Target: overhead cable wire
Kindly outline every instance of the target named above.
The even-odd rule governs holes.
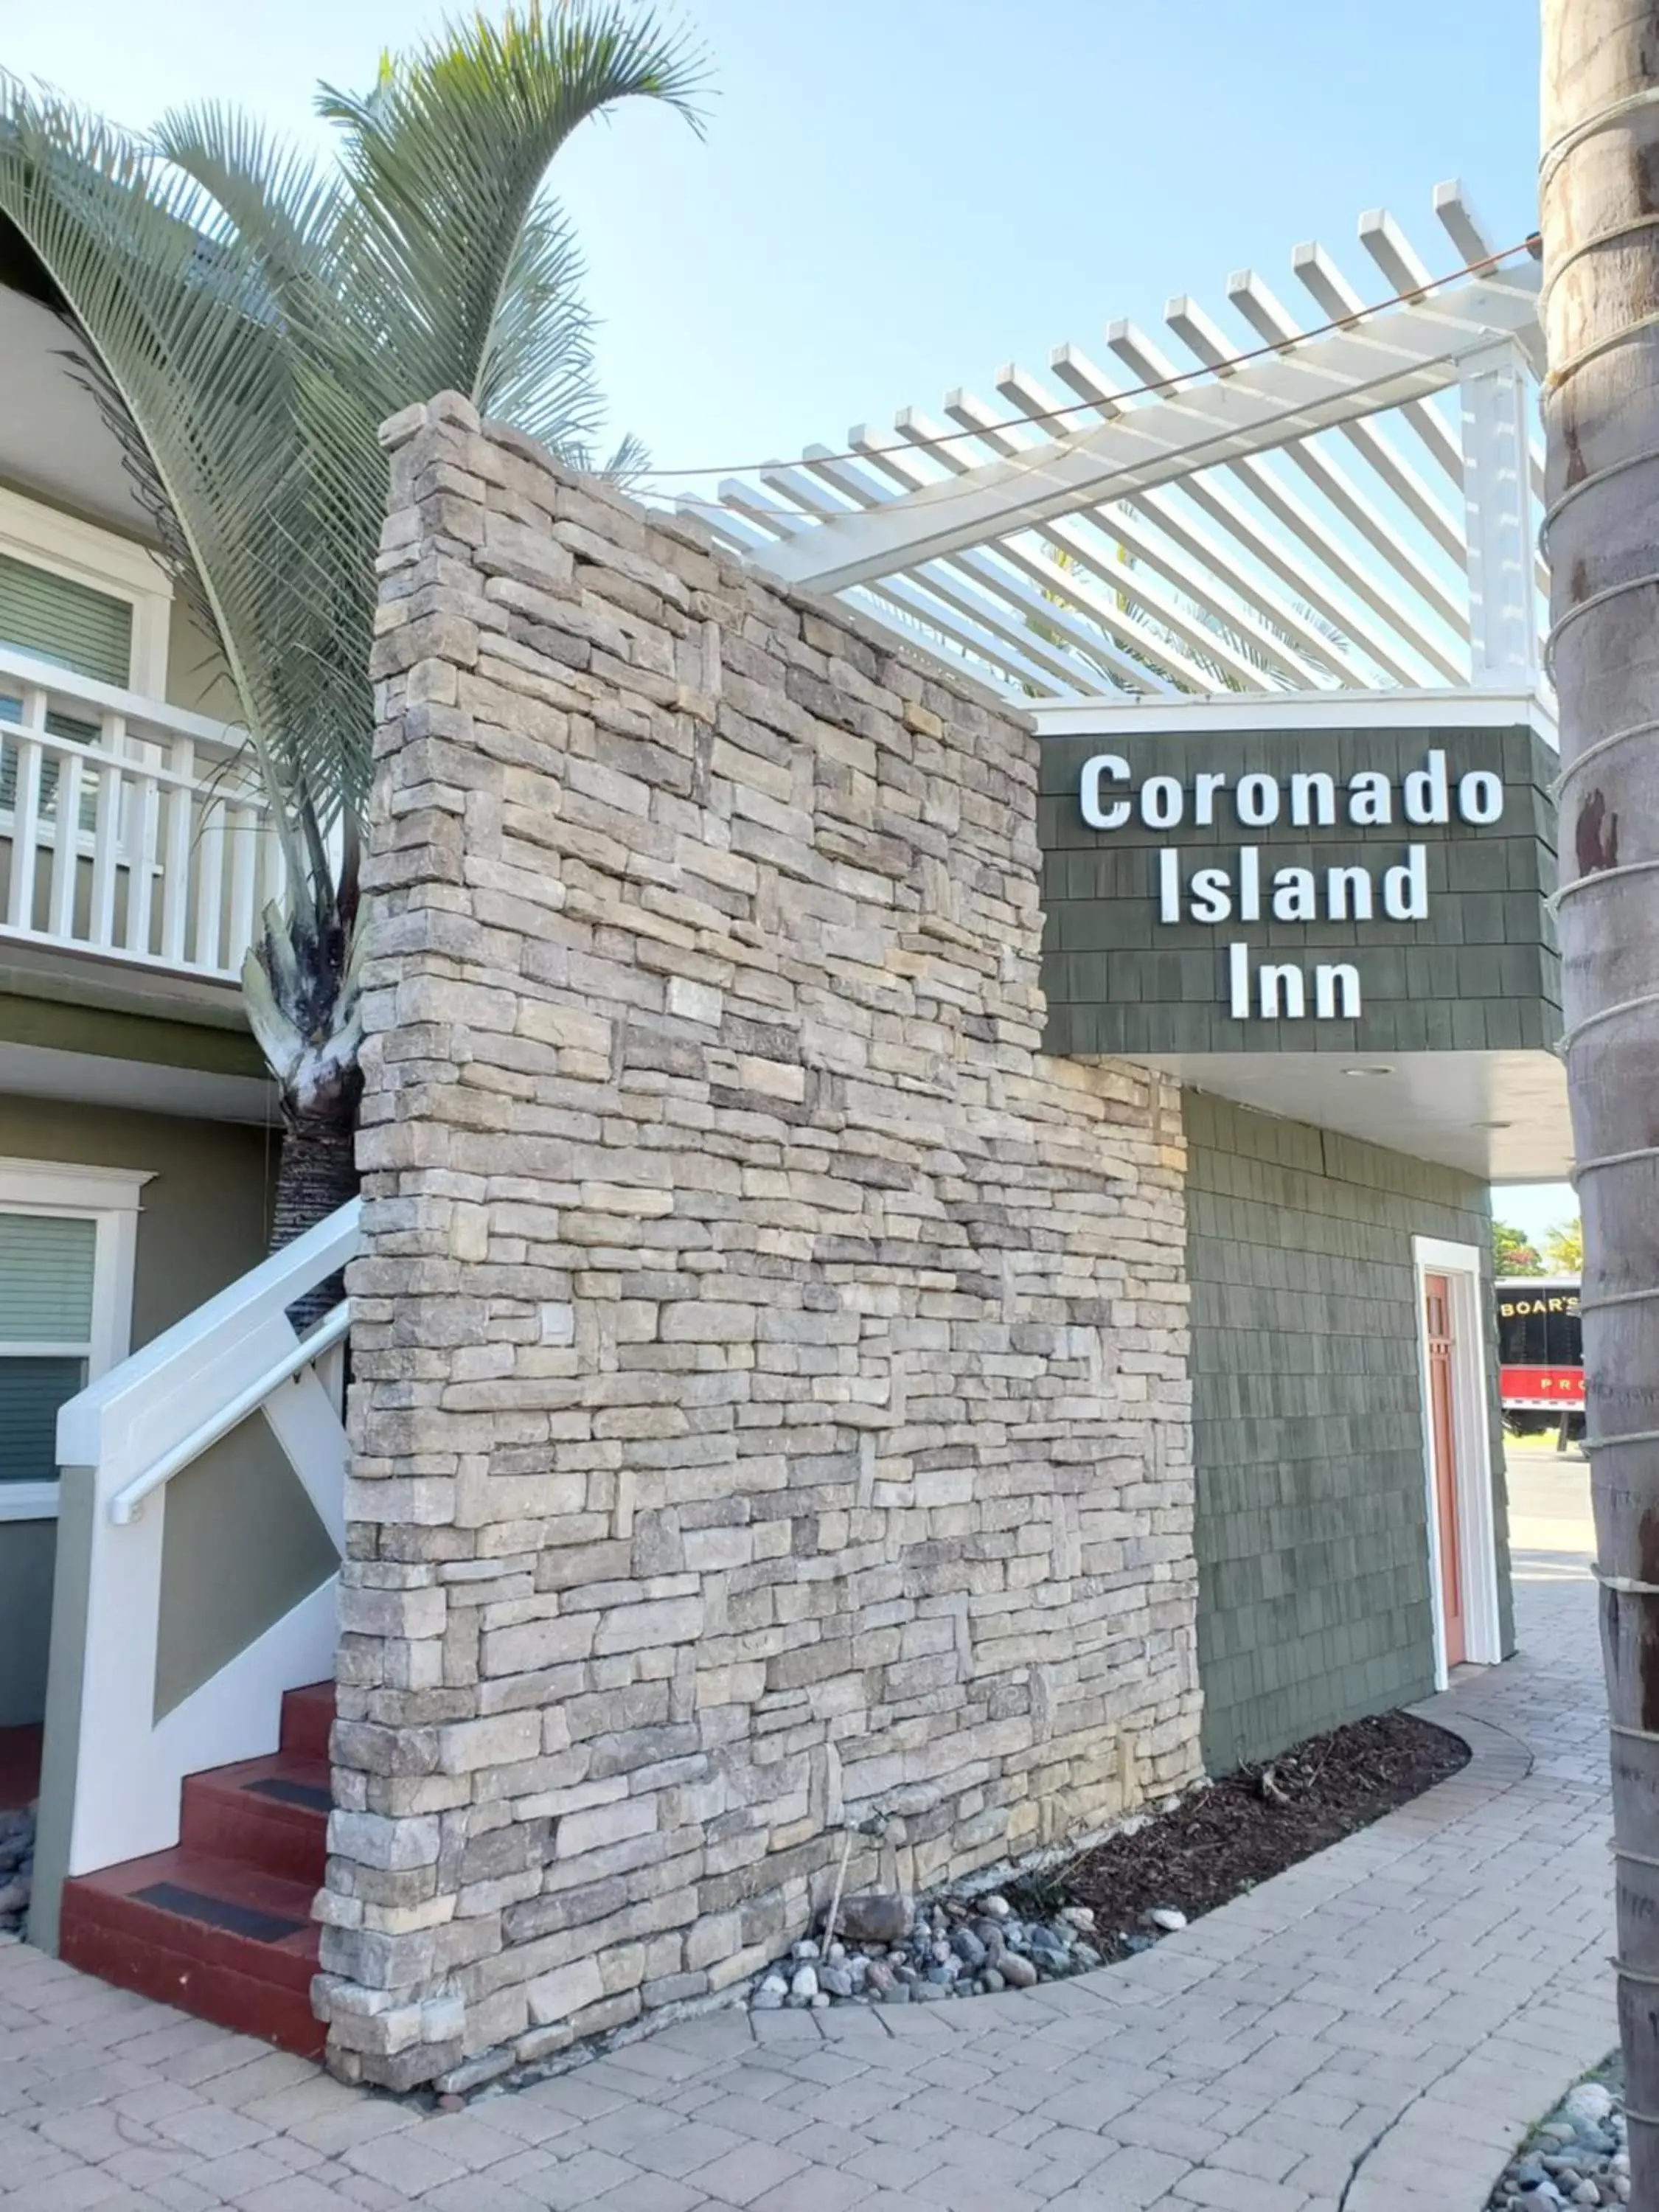
[[[1536,258],[1540,241],[1535,233],[1508,248],[1486,255],[1361,307],[1299,331],[1295,337],[1269,341],[1212,362],[1202,363],[1105,395],[1103,403],[1115,411],[1124,401],[1163,394],[1224,376],[1241,368],[1270,358],[1292,353],[1310,341],[1350,330],[1394,307],[1419,301],[1467,278],[1487,274],[1524,253]],[[1082,399],[1031,414],[1022,414],[959,429],[905,440],[905,451],[927,451],[981,440],[990,432],[1020,430],[1101,413],[1103,401]],[[664,483],[709,476],[741,475],[778,465],[776,455],[727,464],[642,471],[644,480]],[[812,456],[813,463],[868,460],[868,449],[851,447]]]

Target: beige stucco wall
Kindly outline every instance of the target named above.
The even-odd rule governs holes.
[[[227,667],[216,642],[203,628],[183,596],[175,595],[172,608],[166,697],[168,703],[207,715],[220,721],[234,722],[238,717],[237,696]]]
[[[136,1349],[264,1256],[270,1209],[270,1180],[276,1166],[276,1133],[240,1126],[49,1099],[0,1096],[0,1156],[147,1170],[153,1177],[143,1188],[137,1238],[131,1342]]]
[[[275,1163],[275,1135],[246,1127],[57,1101],[0,1096],[0,1157],[148,1170],[154,1178],[143,1187],[138,1225],[132,1323],[133,1349],[149,1340],[264,1256],[270,1176]],[[0,1727],[39,1720],[43,1713],[55,1534],[52,1522],[0,1523]]]
[[[353,1267],[354,1448],[323,1965],[333,2063],[349,2075],[459,2087],[680,2002],[712,2000],[804,1932],[859,1824],[851,1874],[923,1889],[1092,1831],[1191,1782],[1199,1760],[1181,1137],[1174,1088],[1148,1071],[1042,1056],[1036,739],[1029,724],[961,678],[830,609],[780,595],[685,532],[600,493],[451,398],[399,422],[376,671],[384,680],[366,997],[365,1254]]]

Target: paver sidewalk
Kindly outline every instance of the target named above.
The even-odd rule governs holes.
[[[535,2207],[658,2212],[746,2206],[755,2212],[1476,2212],[1513,2141],[1574,2076],[1613,2045],[1603,1745],[1592,1587],[1581,1557],[1540,1552],[1516,1559],[1523,1658],[1465,1678],[1424,1711],[1466,1733],[1476,1753],[1468,1769],[1428,1796],[1131,1961],[1071,1982],[952,2006],[708,2017],[673,2028],[546,2083],[439,2117],[344,2089],[302,2063],[102,1985],[17,1944],[0,1948],[0,2202],[24,2211],[322,2212],[416,2205],[439,2212],[528,2212]]]

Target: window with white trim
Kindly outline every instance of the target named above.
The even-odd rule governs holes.
[[[0,485],[0,652],[22,653],[91,679],[160,700],[166,694],[173,584],[154,550],[130,538],[69,515]]]
[[[0,1483],[49,1482],[57,1479],[55,1435],[58,1407],[87,1385],[91,1356],[97,1224],[92,1218],[0,1212]]]
[[[137,1214],[145,1171],[0,1158],[0,1520],[55,1517],[58,1508],[57,1416],[61,1406],[126,1356],[130,1343]]]
[[[17,654],[118,690],[137,690],[160,698],[165,691],[172,588],[152,552],[131,541],[0,488],[0,657]],[[95,749],[103,739],[100,721],[60,702],[48,705],[44,723],[47,735]],[[0,726],[0,813],[9,814],[15,805],[19,767],[17,740]],[[38,801],[42,822],[55,838],[61,758],[50,752],[41,763]],[[0,667],[0,726],[23,721],[26,684],[14,666],[9,674]],[[82,773],[77,832],[83,840],[92,836],[97,817],[99,771],[88,762]]]
[[[131,683],[133,605],[131,601],[0,550],[0,644],[125,690]]]

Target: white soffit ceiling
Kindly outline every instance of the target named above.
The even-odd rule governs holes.
[[[1572,1147],[1564,1067],[1553,1054],[1520,1049],[1492,1053],[1438,1051],[1413,1054],[1270,1053],[1136,1055],[1188,1084],[1279,1117],[1335,1130],[1396,1152],[1438,1162],[1493,1183],[1564,1181],[1571,1171]]]
[[[90,1106],[180,1115],[192,1119],[246,1123],[276,1129],[279,1118],[275,1086],[265,1079],[9,1042],[0,1042],[0,1093],[76,1103]]]
[[[76,343],[70,328],[47,307],[21,293],[0,286],[0,480],[132,535],[150,538],[154,535],[126,475],[119,447],[105,424],[93,396],[76,380],[68,358]]]

